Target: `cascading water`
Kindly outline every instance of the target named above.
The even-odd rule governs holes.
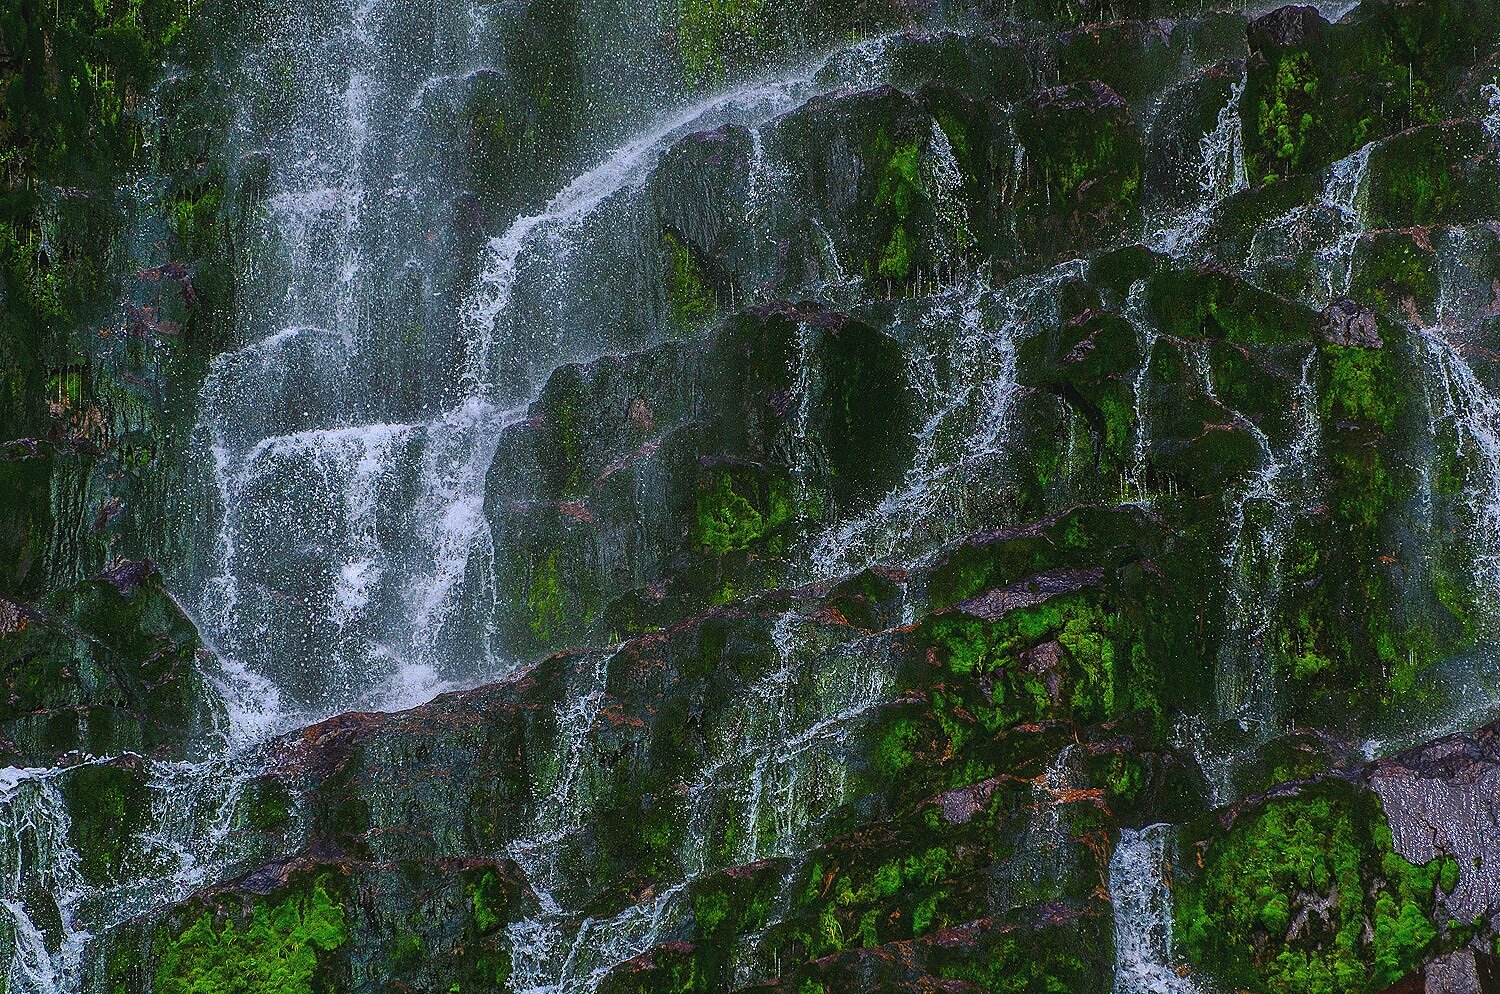
[[[1225,103],[1219,108],[1214,127],[1199,139],[1199,158],[1196,167],[1194,198],[1189,205],[1166,204],[1157,209],[1165,218],[1148,217],[1144,242],[1153,249],[1177,257],[1184,257],[1194,252],[1208,231],[1216,211],[1225,199],[1249,187],[1244,156],[1244,129],[1240,106],[1247,79],[1243,66],[1239,78],[1230,86]]]
[[[993,497],[986,470],[995,468],[1003,457],[1016,386],[1016,348],[1022,338],[1056,322],[1056,287],[1087,272],[1083,260],[1070,260],[996,290],[986,289],[987,277],[981,275],[967,291],[954,290],[932,297],[918,320],[920,326],[936,332],[957,321],[966,333],[949,337],[945,354],[928,353],[908,375],[926,403],[925,419],[917,431],[914,464],[897,485],[863,513],[833,525],[817,539],[811,558],[817,577],[832,577],[888,560],[899,550],[912,562],[963,532],[963,524],[984,511]]]
[[[1317,274],[1323,290],[1322,302],[1325,306],[1347,293],[1352,279],[1355,250],[1364,229],[1362,221],[1362,203],[1366,190],[1366,181],[1372,145],[1367,144],[1355,152],[1331,165],[1321,202],[1337,215],[1338,232],[1334,242],[1320,250],[1317,256]]]
[[[1192,981],[1178,974],[1173,962],[1172,937],[1172,906],[1170,888],[1170,854],[1174,828],[1160,823],[1137,830],[1122,829],[1109,866],[1109,889],[1114,913],[1115,969],[1114,994],[1193,994],[1199,989]]]
[[[1276,661],[1272,641],[1275,614],[1282,592],[1282,559],[1297,512],[1310,503],[1305,492],[1318,441],[1317,400],[1313,375],[1316,352],[1305,357],[1292,400],[1292,422],[1289,444],[1279,453],[1259,426],[1252,429],[1263,453],[1262,465],[1245,483],[1241,492],[1228,497],[1232,510],[1224,560],[1229,583],[1225,611],[1230,638],[1226,638],[1218,667],[1216,695],[1220,720],[1236,722],[1264,738],[1276,730]]]
[[[604,654],[582,675],[587,685],[570,687],[568,708],[559,717],[558,783],[552,785],[528,833],[509,849],[540,897],[540,913],[511,925],[515,991],[553,994],[592,989],[610,968],[663,940],[683,916],[684,883],[722,868],[794,853],[823,818],[844,800],[848,776],[842,753],[846,739],[888,690],[888,676],[871,662],[880,657],[860,640],[828,647],[796,612],[790,610],[777,618],[771,633],[766,672],[751,687],[744,707],[714,719],[708,736],[714,748],[688,784],[682,862],[685,879],[609,917],[585,917],[570,909],[565,892],[573,881],[563,855],[567,839],[581,830],[594,799],[608,782],[608,763],[594,752],[589,730],[603,701],[609,658]]]
[[[6,978],[9,991],[60,991],[77,971],[89,934],[66,925],[74,918],[76,906],[88,894],[69,835],[70,821],[65,800],[58,789],[54,770],[11,770],[0,772],[0,828],[4,828],[0,864],[5,886],[0,906],[5,911],[13,951]],[[44,922],[53,914],[66,926],[59,943],[49,942],[38,922]]]
[[[83,989],[90,940],[132,915],[165,904],[257,857],[234,841],[240,785],[266,767],[258,744],[285,730],[351,709],[395,709],[419,703],[443,689],[504,673],[503,651],[489,642],[495,539],[484,513],[484,484],[502,432],[519,417],[554,367],[620,347],[622,339],[600,340],[578,290],[638,237],[641,185],[663,153],[684,135],[730,123],[748,128],[759,143],[764,123],[818,94],[873,82],[880,68],[881,39],[826,56],[788,77],[742,87],[669,114],[573,181],[539,214],[521,218],[488,244],[472,291],[459,293],[455,245],[431,233],[447,229],[452,150],[433,131],[432,104],[469,82],[484,60],[485,8],[460,5],[424,13],[361,2],[266,12],[263,43],[244,60],[240,90],[249,96],[234,129],[246,164],[264,163],[270,186],[254,238],[261,246],[239,275],[242,346],[215,358],[202,390],[197,441],[221,518],[213,556],[200,568],[196,618],[217,659],[213,678],[229,719],[223,744],[208,746],[206,761],[152,763],[149,779],[154,829],[119,884],[102,893],[71,870],[67,812],[49,771],[19,773],[0,801],[14,827],[9,910],[16,943],[5,986],[14,993],[57,994]],[[514,853],[534,875],[544,917],[516,927],[517,975],[539,990],[589,989],[609,966],[648,946],[666,922],[674,889],[609,921],[580,920],[551,898],[545,868],[522,841]],[[586,810],[571,754],[563,802],[539,813],[536,847]],[[804,746],[775,761],[752,762],[763,790],[794,794]],[[869,698],[852,688],[805,734],[815,740],[837,726],[844,705]],[[627,341],[650,342],[658,315],[642,315]],[[422,372],[405,377],[404,350],[423,350]],[[567,712],[583,723],[590,695],[581,688]],[[444,325],[464,329],[467,345],[454,349]],[[55,911],[30,907],[26,894],[46,894]],[[538,312],[566,296],[580,310]],[[57,935],[36,924],[50,915],[62,921]],[[390,58],[397,49],[425,51],[429,58]]]
[[[233,165],[245,187],[265,188],[239,274],[238,346],[213,360],[201,390],[195,448],[217,539],[205,561],[175,567],[215,661],[211,675],[228,719],[221,738],[177,759],[83,758],[71,769],[7,771],[0,779],[0,819],[14,844],[0,850],[13,955],[4,990],[56,994],[85,990],[93,941],[116,923],[288,854],[242,836],[241,786],[274,763],[265,744],[279,734],[348,709],[398,710],[445,689],[503,677],[514,663],[494,621],[515,539],[494,523],[517,485],[498,453],[538,422],[542,387],[562,365],[652,346],[682,333],[664,315],[660,178],[696,140],[717,142],[745,197],[703,225],[740,224],[754,233],[798,231],[801,274],[775,284],[776,238],[730,247],[734,285],[713,289],[736,305],[797,291],[864,317],[892,315],[918,409],[915,456],[888,492],[792,539],[798,561],[773,594],[741,596],[726,611],[765,642],[737,662],[734,706],[699,716],[702,752],[684,764],[672,802],[684,805],[677,865],[642,890],[600,897],[579,854],[617,762],[596,735],[626,648],[566,654],[552,740],[528,755],[535,806],[519,837],[498,847],[521,868],[537,906],[486,940],[505,943],[518,993],[595,991],[610,968],[698,927],[688,888],[726,868],[806,851],[870,773],[858,736],[899,688],[883,641],[822,601],[829,582],[873,565],[920,568],[949,543],[1008,520],[1004,485],[1021,396],[1067,423],[1065,476],[1089,460],[1071,447],[1093,432],[1071,397],[1021,387],[1018,347],[1058,331],[1064,311],[1119,310],[1136,333],[1140,362],[1124,366],[1132,345],[1101,336],[1080,347],[1116,365],[1110,416],[1134,414],[1119,496],[1129,515],[1166,517],[1177,493],[1149,494],[1157,390],[1169,397],[1176,369],[1153,369],[1153,352],[1198,359],[1196,393],[1227,409],[1215,392],[1214,345],[1151,313],[1154,274],[1193,265],[1228,198],[1246,191],[1245,62],[1231,58],[1188,82],[1226,99],[1208,133],[1186,136],[1171,221],[1151,212],[1133,232],[1158,254],[1112,255],[1109,269],[1047,249],[976,265],[985,230],[969,213],[984,197],[1010,208],[1041,189],[1056,212],[1044,149],[1029,163],[1010,111],[989,117],[1011,160],[980,183],[964,173],[977,135],[948,129],[930,91],[906,94],[919,126],[913,183],[934,217],[930,262],[899,287],[850,247],[837,217],[796,200],[798,152],[785,117],[817,97],[883,81],[889,40],[881,37],[696,102],[608,94],[612,77],[589,92],[609,122],[552,175],[516,192],[498,219],[460,204],[464,153],[452,132],[469,88],[506,68],[490,40],[501,4],[330,2],[266,14],[238,76]],[[1284,599],[1283,550],[1311,495],[1318,438],[1318,345],[1302,362],[1285,425],[1247,427],[1263,458],[1228,494],[1222,563],[1228,583],[1211,727],[1193,730],[1214,803],[1229,801],[1236,744],[1215,738],[1228,725],[1262,745],[1281,728],[1274,622]],[[1257,231],[1245,270],[1253,277],[1293,272],[1274,288],[1317,309],[1355,293],[1372,145],[1330,166],[1321,197]],[[1453,437],[1466,470],[1478,583],[1500,591],[1500,403],[1465,354],[1442,302],[1437,327],[1421,329],[1434,436]],[[1192,994],[1173,961],[1171,893],[1173,828],[1122,830],[1106,874],[1114,909],[1115,994]],[[151,824],[107,883],[89,880],[76,855],[65,786],[79,771],[123,761],[145,771]],[[1095,793],[1099,744],[1082,739],[1051,754],[1015,852],[1039,894],[1077,847],[1059,805]],[[807,507],[824,472],[815,404],[822,325],[802,317],[772,406],[786,425],[795,504]],[[1072,686],[1036,697],[1037,731],[1063,726]],[[1081,616],[1049,652],[1064,666],[1091,620]],[[1112,481],[1075,495],[1114,514]],[[1112,111],[1117,104],[1091,91],[1070,112]],[[902,590],[903,622],[919,621],[921,590]],[[748,948],[733,966],[740,983],[761,981]],[[1163,564],[1132,549],[1128,566],[1154,578]],[[954,776],[1005,778],[981,762]],[[1127,659],[1098,652],[1099,665],[1125,671]],[[1139,711],[1162,705],[1134,686]]]

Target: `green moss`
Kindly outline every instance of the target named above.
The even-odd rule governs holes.
[[[276,904],[257,903],[248,920],[238,924],[231,920],[216,926],[214,914],[204,913],[177,938],[162,940],[155,990],[157,994],[311,994],[322,987],[315,982],[322,954],[342,946],[347,938],[344,906],[330,895],[327,878],[319,878],[306,895],[288,897]]]
[[[965,929],[966,935],[957,943],[934,941],[926,955],[926,968],[934,975],[949,981],[940,988],[976,989],[991,994],[1071,994],[1075,992],[1110,990],[1113,968],[1109,916],[1086,910],[1079,913],[1051,906],[1061,913],[1023,916],[1021,920]]]
[[[909,718],[902,718],[892,723],[882,733],[875,748],[874,757],[877,768],[883,773],[889,776],[898,775],[912,766],[915,760],[913,749],[917,742],[919,732],[915,721]]]
[[[904,223],[898,223],[892,230],[890,237],[882,251],[877,267],[878,274],[885,278],[895,280],[905,279],[912,273],[912,257],[913,245]]]
[[[883,161],[875,199],[876,228],[887,232],[876,262],[876,271],[881,277],[892,280],[905,280],[912,274],[917,243],[908,228],[917,206],[925,197],[921,184],[920,167],[922,147],[920,139],[915,139],[903,145],[895,145],[883,131],[875,142],[873,154],[877,161]]]
[[[279,779],[268,775],[256,779],[247,784],[241,798],[242,817],[249,826],[259,831],[270,832],[281,828],[289,823],[293,809],[293,799],[285,786]]]
[[[1457,871],[1450,858],[1415,867],[1395,853],[1378,799],[1344,785],[1332,785],[1298,798],[1270,801],[1254,811],[1241,813],[1228,833],[1207,846],[1201,875],[1178,887],[1178,933],[1189,959],[1229,985],[1279,994],[1352,994],[1383,989],[1416,967],[1438,938],[1432,919],[1436,885]],[[1309,916],[1293,935],[1286,931],[1301,907],[1327,908]]]
[[[815,860],[797,899],[792,918],[811,926],[796,933],[811,959],[858,946],[876,946],[895,937],[914,937],[948,923],[940,907],[948,890],[945,885],[955,871],[952,853],[943,845],[926,845],[884,860],[867,873],[850,866],[825,876],[823,863]]]
[[[663,245],[668,256],[669,278],[667,298],[670,322],[679,329],[691,328],[712,317],[717,311],[717,299],[710,281],[692,249],[685,240],[672,231],[665,231],[663,235]]]
[[[387,953],[388,958],[393,967],[398,970],[408,970],[422,963],[427,957],[427,951],[420,934],[409,933],[392,942]]]
[[[1018,721],[1037,721],[1064,711],[1083,722],[1117,716],[1128,698],[1119,693],[1128,683],[1133,645],[1140,639],[1136,627],[1121,616],[1107,610],[1085,593],[1057,597],[1035,606],[1014,611],[995,623],[959,616],[943,616],[932,623],[930,631],[940,659],[955,675],[990,675],[993,690],[977,718],[991,731]],[[1062,702],[1054,702],[1044,676],[1020,665],[1022,653],[1048,640],[1055,640],[1063,649]],[[1154,710],[1157,702],[1148,699],[1147,706]]]
[[[736,61],[742,60],[750,54],[765,29],[766,0],[684,0],[677,35],[678,46],[688,83],[700,87],[712,85],[722,80]]]
[[[1304,52],[1282,54],[1277,62],[1270,91],[1258,102],[1256,120],[1262,147],[1270,152],[1270,162],[1263,165],[1268,171],[1263,177],[1263,182],[1274,182],[1278,177],[1294,171],[1300,165],[1303,153],[1314,127],[1313,109],[1319,84],[1312,72],[1309,56]]]
[[[102,882],[114,877],[136,834],[150,816],[149,791],[139,770],[110,764],[96,764],[77,769],[65,780],[64,791],[70,815],[69,836],[79,855],[79,868],[88,879]]]
[[[771,478],[762,492],[759,483],[742,474],[736,474],[726,470],[712,474],[710,484],[699,491],[696,503],[696,542],[705,551],[716,557],[744,550],[772,534],[793,519],[794,507],[788,482],[782,477]]]
[[[1359,421],[1385,433],[1392,430],[1402,405],[1402,392],[1386,351],[1328,344],[1324,346],[1324,356],[1328,371],[1329,382],[1321,400],[1325,418]]]
[[[763,517],[748,500],[736,491],[729,474],[718,474],[714,483],[708,490],[700,492],[697,503],[698,543],[713,555],[720,555],[746,548],[764,533],[765,523]]]
[[[552,551],[537,565],[527,596],[528,622],[532,634],[542,643],[549,643],[562,634],[566,618],[556,551]]]
[[[720,925],[725,922],[729,914],[729,895],[723,892],[695,893],[693,900],[695,926],[703,935],[717,931]]]
[[[1356,286],[1364,291],[1363,298],[1378,311],[1397,320],[1407,320],[1409,316],[1404,309],[1404,303],[1409,300],[1419,307],[1427,306],[1436,299],[1438,288],[1435,255],[1420,248],[1411,237],[1401,233],[1382,233],[1364,240],[1356,274]]]
[[[190,257],[201,258],[212,254],[219,236],[219,228],[221,191],[215,186],[209,186],[178,198],[173,205],[171,218],[173,231],[181,241]]]
[[[505,895],[501,883],[493,870],[484,870],[477,880],[468,885],[467,890],[476,929],[482,934],[492,934],[506,921]]]

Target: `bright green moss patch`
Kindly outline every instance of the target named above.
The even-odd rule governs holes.
[[[537,564],[527,595],[528,623],[533,635],[542,642],[549,642],[561,634],[566,618],[556,552],[555,550]]]
[[[942,920],[937,909],[947,890],[944,884],[954,869],[952,855],[945,846],[935,845],[894,856],[872,867],[853,866],[825,874],[823,864],[815,861],[797,898],[791,934],[812,959],[851,948],[876,946],[893,938],[916,937],[930,930]]]
[[[923,196],[920,181],[921,142],[914,138],[911,142],[892,148],[883,171],[876,198],[876,207],[890,209],[897,217],[904,218],[909,216],[917,200]],[[878,147],[889,148],[889,141],[883,139]]]
[[[1086,592],[1056,597],[1035,606],[1017,610],[994,622],[950,614],[934,620],[930,631],[940,659],[954,674],[971,676],[990,675],[993,684],[986,706],[976,717],[991,732],[1015,722],[1069,714],[1081,721],[1101,720],[1138,706],[1155,711],[1158,703],[1148,695],[1138,700],[1129,693],[1129,675],[1139,654],[1133,650],[1141,637],[1136,626],[1119,614],[1107,609]],[[1021,666],[1023,654],[1040,649],[1045,658],[1050,654],[1045,645],[1052,642],[1059,648],[1050,655],[1059,671],[1049,674],[1040,666]]]
[[[791,521],[794,515],[794,505],[788,481],[780,477],[771,478],[763,487],[743,474],[721,471],[712,475],[710,484],[699,491],[696,504],[696,537],[698,545],[715,557],[746,549]]]
[[[214,914],[204,913],[180,936],[165,942],[156,976],[156,994],[313,994],[321,954],[342,946],[347,938],[344,907],[329,894],[327,877],[318,879],[307,894],[285,898],[275,905],[258,902],[248,921],[237,924],[232,920],[216,926]]]
[[[472,882],[466,887],[476,929],[482,934],[489,934],[494,932],[505,923],[505,912],[506,896],[500,881],[493,870],[485,870],[476,881]]]
[[[1263,148],[1270,153],[1269,160],[1261,165],[1267,170],[1262,182],[1275,182],[1279,174],[1286,175],[1298,167],[1314,125],[1313,109],[1318,91],[1318,81],[1312,70],[1307,52],[1286,53],[1276,62],[1272,87],[1259,101],[1256,110],[1256,124]]]
[[[878,274],[882,277],[895,280],[903,279],[910,275],[912,268],[912,259],[913,245],[904,223],[898,223],[893,229],[879,260],[877,267]]]
[[[662,238],[668,261],[668,303],[669,317],[673,325],[681,329],[690,328],[712,317],[717,310],[717,299],[710,281],[693,250],[683,238],[671,231],[665,231]]]
[[[1342,784],[1329,784],[1297,798],[1271,801],[1256,810],[1240,814],[1228,833],[1211,841],[1203,852],[1203,871],[1177,888],[1177,930],[1188,959],[1233,987],[1282,994],[1349,994],[1381,990],[1416,967],[1440,935],[1433,921],[1436,887],[1456,882],[1456,864],[1445,858],[1418,867],[1396,855],[1378,798]]]
[[[1329,344],[1324,346],[1324,357],[1328,372],[1328,386],[1321,398],[1324,417],[1361,422],[1383,432],[1391,432],[1401,408],[1403,394],[1387,353],[1383,350]]]

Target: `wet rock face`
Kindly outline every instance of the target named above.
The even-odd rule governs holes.
[[[1368,773],[1368,785],[1379,795],[1389,818],[1396,851],[1409,860],[1419,863],[1445,855],[1456,860],[1461,872],[1458,887],[1444,897],[1444,905],[1454,918],[1470,921],[1494,915],[1500,895],[1494,867],[1500,858],[1494,847],[1496,834],[1492,799],[1498,772],[1492,728],[1444,740],[1378,764]]]
[[[1372,309],[1362,307],[1351,300],[1345,299],[1329,305],[1320,316],[1319,327],[1325,339],[1332,344],[1343,347],[1380,348],[1384,345],[1379,333],[1375,314]]]
[[[307,22],[388,58],[259,78],[221,63],[270,30],[254,8],[213,7],[185,25],[170,2],[117,18],[87,5],[21,35],[0,19],[1,134],[15,138],[0,226],[0,763],[53,769],[0,775],[3,938],[17,947],[0,989],[31,992],[43,953],[102,990],[205,994],[227,991],[911,992],[1470,991],[1494,984],[1500,754],[1489,726],[1404,751],[1491,701],[1500,448],[1496,411],[1500,178],[1490,97],[1500,21],[1487,3],[1367,1],[1348,11],[1293,5],[1256,17],[1174,3],[973,5],[690,0],[621,17],[584,3],[398,9],[362,40],[335,4]],[[306,124],[411,126],[299,187],[282,149],[226,151],[224,78],[257,85],[244,121]],[[177,583],[203,584],[205,624],[260,604],[237,658],[214,659],[177,600]],[[32,80],[69,113],[86,175],[35,125]],[[488,62],[414,64],[468,36]],[[261,327],[311,301],[339,320]],[[357,100],[378,62],[406,82]],[[381,163],[430,142],[448,146],[439,161]],[[328,715],[352,699],[391,710]],[[411,709],[415,686],[452,691]]]
[[[151,562],[120,562],[99,577],[59,592],[37,605],[1,599],[4,621],[0,626],[0,663],[7,677],[7,702],[0,709],[0,757],[18,766],[53,766],[69,753],[103,756],[129,751],[178,757],[190,753],[194,741],[209,733],[218,718],[214,705],[205,700],[200,654],[203,650],[195,629],[163,587],[161,579]]]

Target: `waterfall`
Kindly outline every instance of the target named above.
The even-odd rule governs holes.
[[[1174,830],[1172,826],[1159,824],[1137,830],[1122,829],[1109,865],[1109,892],[1114,914],[1115,974],[1113,994],[1197,994],[1198,986],[1177,972],[1173,964],[1172,921],[1173,916],[1170,883],[1170,852]]]
[[[4,910],[14,946],[5,987],[9,991],[48,992],[64,990],[69,978],[75,976],[89,936],[85,930],[69,927],[79,903],[86,898],[89,889],[81,874],[78,856],[69,839],[70,817],[53,770],[9,769],[0,771],[0,880],[0,907]],[[60,944],[49,944],[39,924],[54,916],[65,925]]]
[[[203,562],[171,565],[215,663],[207,675],[229,718],[221,741],[200,744],[194,761],[142,760],[153,825],[116,882],[102,889],[80,878],[59,784],[74,770],[8,771],[0,813],[15,839],[4,844],[9,886],[3,901],[16,942],[2,986],[14,994],[68,994],[85,989],[95,939],[127,918],[181,899],[200,886],[254,867],[272,855],[242,844],[235,829],[241,787],[267,768],[262,744],[281,733],[347,710],[400,710],[450,688],[502,677],[512,663],[490,632],[498,536],[484,513],[485,483],[504,430],[521,418],[554,368],[620,347],[591,333],[599,313],[553,311],[537,323],[535,307],[583,281],[582,265],[610,269],[609,237],[634,237],[644,182],[664,153],[686,135],[733,123],[760,140],[766,123],[818,95],[869,85],[881,78],[885,38],[851,44],[775,78],[750,83],[664,114],[565,185],[538,214],[520,217],[484,246],[475,279],[464,275],[460,249],[444,236],[457,183],[451,147],[434,129],[488,59],[486,19],[504,15],[485,4],[424,7],[333,2],[263,11],[258,42],[236,69],[233,145],[242,168],[267,167],[268,188],[236,280],[240,297],[238,346],[213,358],[201,390],[193,447],[208,487],[199,505],[217,513],[215,540]],[[546,846],[590,810],[588,786],[575,778],[584,756],[569,754],[562,767],[570,771],[513,855],[533,876],[545,913],[514,930],[518,974],[538,989],[587,990],[609,967],[649,946],[670,919],[676,887],[607,921],[581,920],[551,895]],[[797,726],[782,755],[752,762],[760,789],[780,803],[786,842],[843,781],[825,747],[874,702],[881,681],[866,673],[851,685],[828,684],[813,727]],[[579,687],[563,717],[564,749],[579,749],[593,689]],[[52,908],[35,907],[35,895],[52,895]]]
[[[1363,231],[1363,209],[1369,161],[1373,143],[1368,143],[1352,154],[1331,165],[1320,203],[1335,212],[1338,229],[1334,242],[1321,248],[1317,253],[1316,268],[1323,292],[1321,303],[1324,307],[1348,293],[1352,278],[1355,250]]]
[[[1022,339],[1058,322],[1056,288],[1088,271],[1086,262],[1074,258],[991,291],[987,274],[978,274],[970,287],[941,292],[925,303],[918,322],[942,343],[917,356],[907,376],[925,406],[925,418],[917,430],[914,463],[899,482],[867,510],[834,523],[815,539],[811,557],[814,576],[824,578],[846,574],[900,554],[912,562],[961,534],[965,522],[992,505],[993,489],[986,474],[1002,461],[1016,392],[1016,348]],[[945,334],[955,323],[965,330],[960,335]]]
[[[1240,76],[1231,86],[1226,102],[1219,110],[1214,128],[1200,139],[1199,187],[1202,193],[1217,200],[1249,188],[1244,156],[1244,131],[1240,108],[1247,79],[1247,69],[1242,66]]]
[[[620,281],[640,278],[630,261],[639,245],[655,240],[642,198],[635,196],[665,152],[684,136],[735,124],[748,130],[763,157],[761,130],[774,119],[820,95],[871,86],[883,79],[880,55],[889,39],[880,36],[828,54],[787,74],[734,88],[667,114],[571,181],[537,214],[520,217],[486,245],[479,277],[465,304],[466,382],[481,395],[513,396],[538,389],[552,369],[643,341],[622,340],[596,328],[598,315],[611,315],[612,322],[651,338],[652,316],[641,311],[653,296],[644,285],[630,287]]]
[[[1471,546],[1474,553],[1473,571],[1480,586],[1494,598],[1500,598],[1500,399],[1484,386],[1456,348],[1436,331],[1423,332],[1421,341],[1428,371],[1430,396],[1436,401],[1434,428],[1446,428],[1454,433],[1460,456],[1466,463],[1469,480],[1462,493],[1472,520]],[[1490,604],[1491,611],[1500,605]]]

